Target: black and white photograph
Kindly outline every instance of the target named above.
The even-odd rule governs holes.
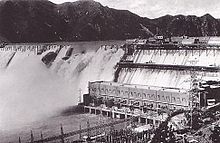
[[[220,0],[215,0],[0,0],[0,143],[220,143]]]

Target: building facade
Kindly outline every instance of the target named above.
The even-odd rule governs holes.
[[[98,82],[89,82],[89,95],[93,97],[101,98],[105,100],[109,100],[112,99],[117,103],[121,104],[121,106],[128,106],[126,107],[132,106],[135,108],[140,108],[138,109],[146,108],[154,110],[171,110],[184,109],[188,109],[189,105],[189,94],[187,90],[175,88],[170,88],[151,86],[140,85],[126,84],[122,84],[114,82],[100,81],[96,81]]]

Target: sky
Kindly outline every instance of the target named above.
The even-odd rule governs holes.
[[[169,14],[172,15],[182,14],[185,15],[195,15],[200,16],[204,15],[208,13],[212,15],[212,16],[216,18],[220,18],[220,0],[94,0],[101,3],[102,5],[107,6],[112,8],[128,10],[143,17],[154,18],[155,18]],[[73,2],[77,0],[49,0],[51,1],[58,4],[65,2]]]

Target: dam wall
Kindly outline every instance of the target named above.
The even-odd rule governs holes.
[[[155,49],[153,50],[136,50],[134,54],[129,56],[127,56],[127,60],[133,61],[133,63],[151,63],[158,64],[175,65],[202,66],[220,66],[220,50],[215,49],[197,50],[199,49],[191,50],[169,50]]]
[[[173,50],[167,49],[147,49],[143,50],[137,49],[131,54],[126,56],[128,57],[123,61],[119,75],[117,81],[121,83],[136,84],[148,85],[155,86],[170,87],[179,88],[190,89],[191,78],[193,74],[197,76],[196,77],[200,82],[210,80],[220,80],[220,74],[219,70],[220,64],[220,49],[210,48],[211,49],[205,48],[207,49],[171,49]],[[128,66],[125,66],[126,62]]]
[[[72,84],[73,88],[75,91],[76,96],[79,96],[79,90],[81,90],[81,95],[87,93],[88,93],[87,84],[88,86],[88,81],[103,80],[112,81],[114,78],[115,67],[120,60],[123,55],[124,55],[124,51],[120,48],[123,42],[123,41],[116,42],[114,41],[101,41],[99,42],[92,42],[54,43],[9,43],[0,49],[0,72],[6,71],[11,68],[12,68],[18,64],[36,59],[41,62],[43,58],[51,53],[56,53],[56,56],[54,60],[48,70],[54,72]]]

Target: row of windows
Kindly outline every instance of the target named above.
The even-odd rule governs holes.
[[[174,105],[163,103],[159,103],[144,101],[130,100],[122,98],[114,98],[114,101],[123,105],[132,105],[137,107],[141,107],[141,106],[154,109],[158,108],[166,110],[164,109],[179,109],[184,107],[180,105]],[[105,97],[102,98],[106,99],[111,99],[109,98],[105,96]]]
[[[152,93],[154,94],[136,92],[134,91],[128,91],[112,89],[103,88],[102,87],[100,91],[99,88],[91,88],[91,94],[102,95],[110,95],[124,97],[131,97],[129,98],[135,97],[133,98],[147,99],[157,101],[162,101],[172,103],[187,104],[186,94],[183,94],[181,95],[186,97],[176,97],[171,95],[173,94],[165,95],[160,95],[156,94],[157,92]]]

